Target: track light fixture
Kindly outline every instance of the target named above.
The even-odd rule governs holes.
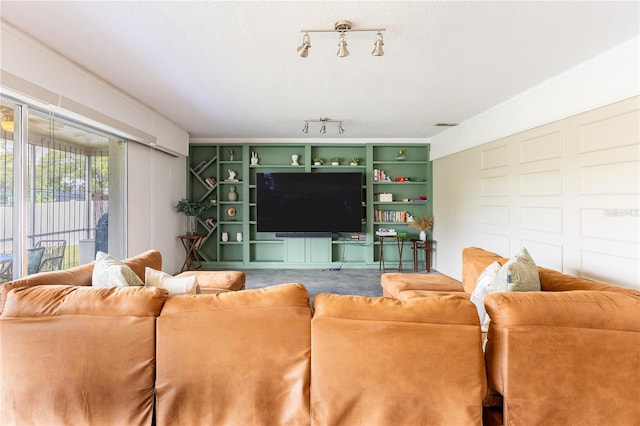
[[[326,124],[332,122],[336,122],[338,123],[337,127],[339,134],[343,134],[345,131],[342,120],[334,120],[324,117],[323,117],[318,120],[305,120],[303,129],[302,130],[303,133],[309,133],[309,123],[311,122],[322,123],[320,128],[319,133],[323,135],[327,133],[327,129]]]
[[[333,29],[302,29],[301,32],[304,33],[303,41],[302,45],[297,48],[297,52],[300,57],[306,58],[311,45],[309,33],[312,32],[336,32],[340,34],[339,39],[337,57],[344,57],[349,56],[345,34],[350,31],[367,32],[377,32],[377,37],[372,54],[374,56],[385,56],[382,47],[384,45],[382,33],[387,29],[383,28],[352,28],[352,22],[348,20],[340,20],[335,23]]]

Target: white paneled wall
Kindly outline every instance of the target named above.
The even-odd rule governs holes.
[[[526,246],[538,265],[591,279],[608,281],[625,286],[640,288],[640,124],[639,99],[635,97],[498,140],[434,161],[434,214],[436,218],[434,236],[438,243],[436,267],[440,271],[459,278],[461,273],[461,250],[468,246],[479,246],[506,256],[513,254],[522,246]]]

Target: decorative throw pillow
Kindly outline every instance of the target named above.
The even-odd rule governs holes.
[[[169,296],[173,296],[181,294],[197,294],[199,288],[196,276],[175,277],[167,273],[147,267],[145,269],[145,285],[150,286],[163,288],[169,290]]]
[[[519,252],[512,257],[505,263],[497,274],[494,286],[496,292],[523,291],[540,291],[541,288],[537,266],[524,246]]]
[[[483,270],[477,279],[475,288],[470,298],[471,301],[475,304],[478,311],[481,327],[483,332],[487,332],[490,320],[484,306],[484,300],[485,296],[494,292],[493,284],[498,273],[502,266],[496,261],[494,261]]]
[[[115,287],[138,286],[144,285],[141,280],[131,268],[118,259],[104,252],[98,251],[96,257],[92,277],[92,286],[99,287]]]

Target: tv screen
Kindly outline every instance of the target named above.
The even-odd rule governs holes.
[[[257,231],[262,232],[329,233],[362,231],[362,173],[256,173]]]

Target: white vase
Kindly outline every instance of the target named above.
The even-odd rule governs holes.
[[[419,239],[424,242],[425,242],[427,238],[426,236],[426,232],[424,231],[420,231],[419,234]]]
[[[195,216],[188,216],[190,215],[186,216],[186,232],[188,235],[192,235],[196,233],[197,229],[197,217]]]
[[[239,242],[241,242],[243,238],[243,236],[242,232],[238,232],[236,235],[236,240]]]
[[[221,236],[221,240],[224,242],[227,242],[229,238],[229,236],[227,232],[223,232]]]

